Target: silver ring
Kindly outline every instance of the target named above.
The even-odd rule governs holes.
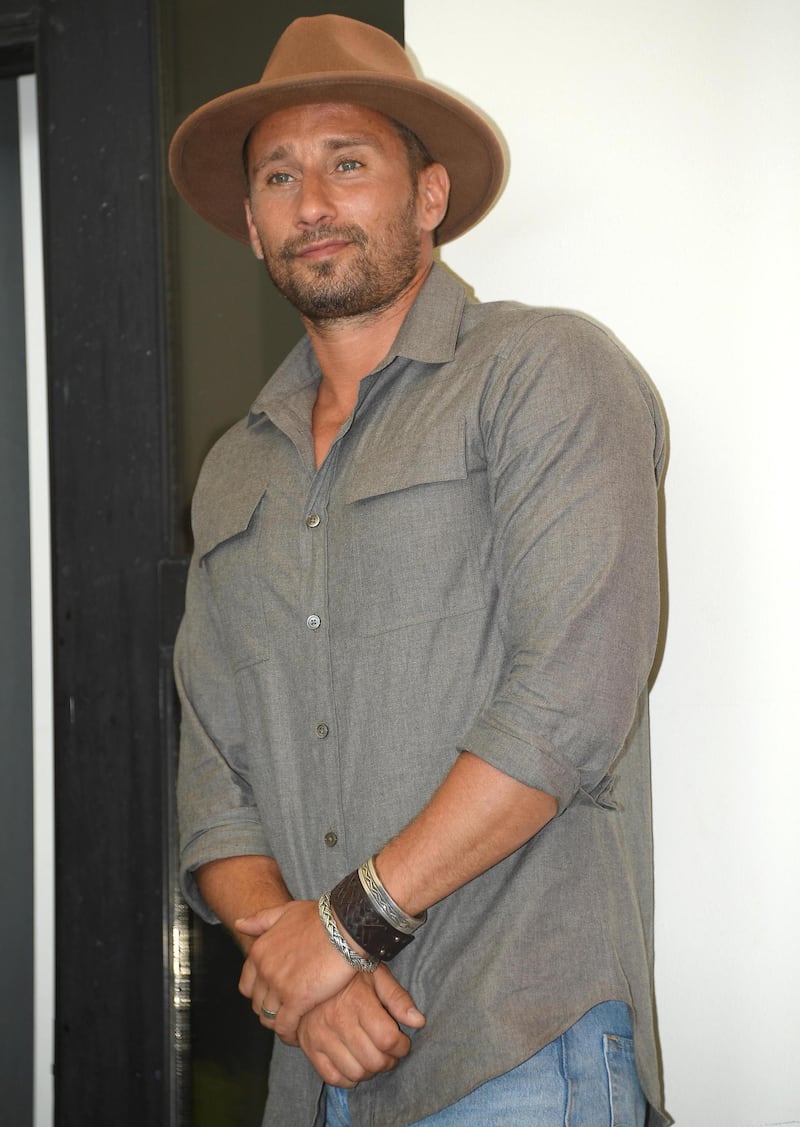
[[[273,1011],[269,1010],[262,1006],[261,1009],[261,1013],[264,1018],[268,1020],[274,1020],[277,1016],[278,1011]]]

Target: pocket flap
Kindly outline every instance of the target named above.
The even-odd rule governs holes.
[[[387,441],[384,433],[365,444],[359,452],[358,459],[345,493],[345,499],[348,504],[425,484],[467,479],[464,418],[452,422],[447,428],[435,430],[435,439],[427,428],[420,428],[418,435],[406,430]]]
[[[246,531],[249,526],[265,492],[264,481],[246,480],[233,492],[223,497],[215,498],[205,497],[202,507],[195,512],[193,526],[196,557],[201,564],[207,555],[222,543]]]

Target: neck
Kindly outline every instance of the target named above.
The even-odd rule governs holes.
[[[417,273],[411,282],[389,306],[368,314],[332,320],[312,322],[304,317],[304,322],[322,373],[321,394],[341,404],[346,416],[355,404],[359,383],[387,354],[431,267],[428,261]]]

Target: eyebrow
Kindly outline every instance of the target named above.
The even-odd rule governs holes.
[[[384,146],[377,135],[370,133],[365,133],[346,137],[332,136],[323,142],[324,147],[333,152],[339,151],[343,149],[361,147],[370,147],[383,152]],[[253,165],[253,171],[257,172],[267,165],[285,160],[292,155],[292,145],[280,145],[265,154]]]
[[[370,133],[366,133],[349,137],[332,137],[326,141],[326,147],[335,150],[350,147],[369,146],[381,150],[384,148],[378,136]]]

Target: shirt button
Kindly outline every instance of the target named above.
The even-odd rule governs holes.
[[[325,835],[324,839],[326,846],[332,848],[337,845],[338,840],[338,836],[334,831],[330,830]]]
[[[308,528],[316,528],[320,523],[320,516],[316,513],[311,513],[306,519],[306,523]]]
[[[329,729],[328,725],[323,722],[316,725],[316,734],[318,738],[323,739],[327,737],[329,733]]]
[[[319,616],[313,614],[307,617],[306,624],[309,629],[315,630],[319,628],[321,624],[321,620]]]

